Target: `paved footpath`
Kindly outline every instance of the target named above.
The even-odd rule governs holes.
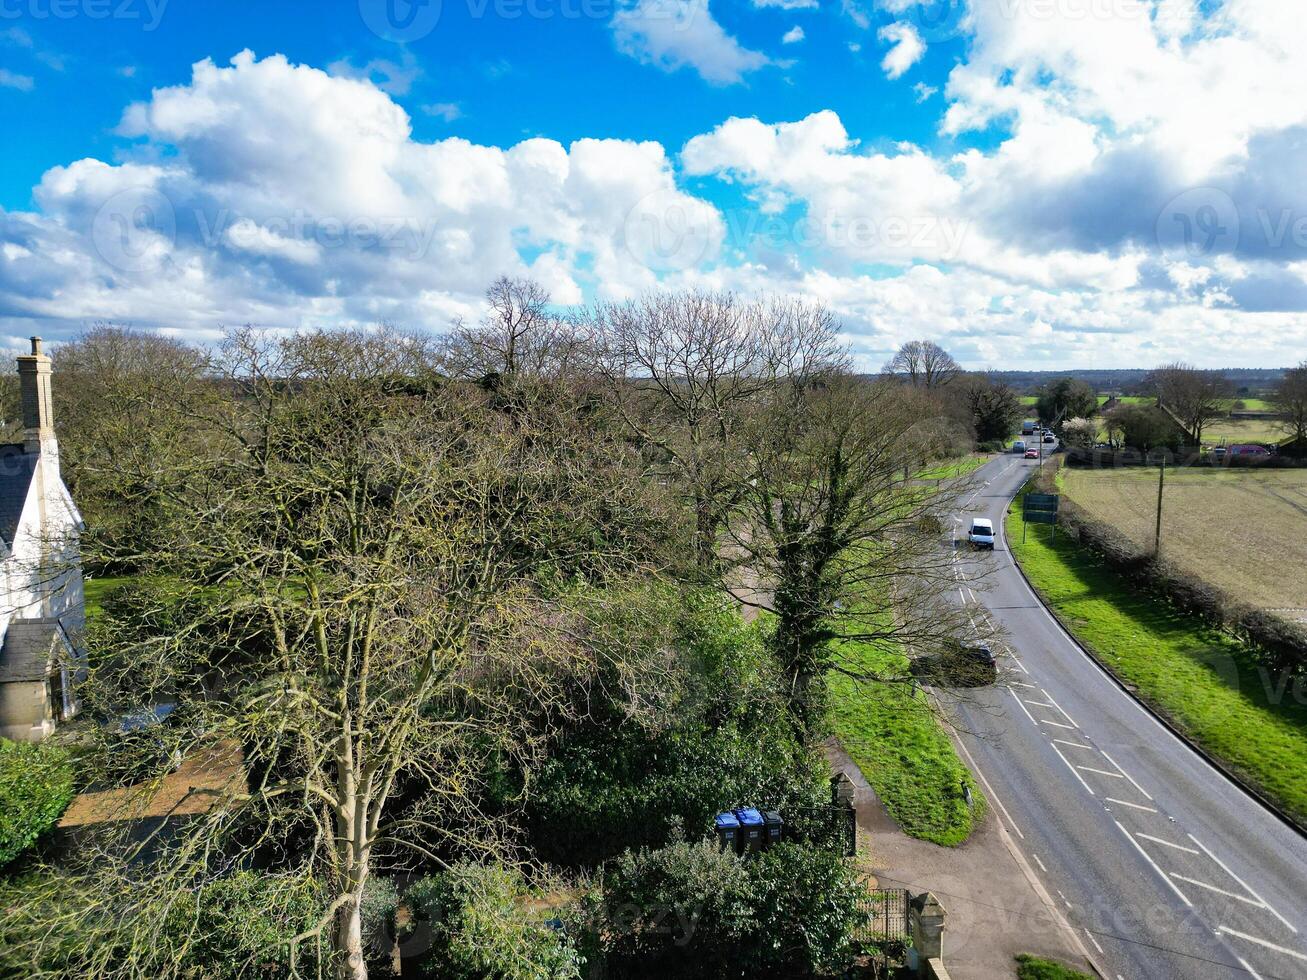
[[[1041,892],[992,810],[965,844],[952,849],[909,837],[897,827],[855,764],[832,742],[826,751],[834,769],[847,775],[854,783],[860,846],[870,848],[870,865],[879,887],[904,887],[915,893],[931,890],[947,911],[944,957],[950,976],[958,980],[996,980],[1015,977],[1014,957],[1019,953],[1032,953],[1087,970],[1088,966],[1075,934],[1056,910],[1056,897]]]

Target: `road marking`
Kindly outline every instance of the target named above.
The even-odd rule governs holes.
[[[1049,703],[1026,699],[1022,699],[1029,705],[1050,708],[1054,708],[1055,706]]]
[[[1101,954],[1104,954],[1104,950],[1087,927],[1084,931],[1097,951]]]
[[[1131,802],[1108,797],[1106,797],[1105,801],[1129,807],[1154,814],[1158,812],[1156,809]]]
[[[1236,956],[1236,959],[1247,973],[1256,980],[1264,980],[1243,958]]]
[[[1119,773],[1115,773],[1091,767],[1078,765],[1077,768],[1085,771],[1112,778],[1124,778]]]
[[[1079,743],[1056,738],[1052,740],[1061,745],[1094,751],[1093,747]]]
[[[1012,681],[1009,686],[1019,686],[1027,688],[1035,688],[1035,685],[1027,683]],[[1016,659],[1015,655],[1008,651],[1008,655]]]
[[[1041,691],[1047,699],[1054,704],[1059,712],[1061,712],[1074,727],[1079,727],[1071,717],[1055,700],[1046,690],[1041,688]]]
[[[1043,871],[1047,874],[1048,872],[1046,867],[1038,855],[1032,852],[1032,856],[1039,865],[1042,871]]]
[[[990,796],[997,804],[1020,839],[1024,840],[1024,836],[997,794],[974,759],[961,738],[955,738],[956,742],[966,756],[974,773],[979,777]]]
[[[1068,909],[1073,908],[1072,904],[1068,901],[1065,895],[1059,890],[1057,890],[1057,893],[1067,907]]]
[[[1029,675],[1029,671],[1022,662],[1009,648],[1008,653],[1017,664],[1023,673]],[[1022,686],[1033,688],[1035,685],[1023,684]]]
[[[1067,767],[1091,796],[1096,795],[1092,789],[1076,770],[1076,768],[1071,764],[1057,747],[1050,742],[1050,745]]]
[[[1076,730],[1075,726],[1044,719],[1040,719],[1040,723],[1068,730]]]
[[[1230,929],[1224,926],[1217,926],[1217,932],[1227,935],[1237,937],[1302,961],[1307,962],[1307,955],[1298,952],[1250,935]]]
[[[1240,901],[1258,908],[1266,908],[1262,903],[1203,882],[1171,871],[1171,877],[1225,896]]]
[[[1265,900],[1194,836],[1190,833],[1186,835],[1223,870],[1251,895],[1255,898],[1296,936],[1298,930]]]
[[[1113,820],[1115,824],[1131,843],[1139,853],[1178,897],[1182,900],[1187,907],[1192,908],[1192,903],[1171,879],[1157,864],[1120,822]]]
[[[1032,723],[1037,725],[1038,723],[1025,706],[1021,700],[1010,687],[1008,689],[1015,700]]]
[[[1109,755],[1104,751],[1100,749],[1105,758],[1127,779],[1128,779],[1135,788],[1146,798],[1151,802],[1153,802],[1151,795],[1146,791]]]
[[[1189,847],[1169,841],[1144,833],[1137,833],[1136,836],[1189,854],[1198,855],[1199,851]]]

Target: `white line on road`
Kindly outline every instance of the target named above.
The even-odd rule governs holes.
[[[1073,742],[1055,738],[1053,741],[1064,746],[1073,747],[1087,750],[1094,751],[1093,747],[1076,742]]]
[[[1159,876],[1184,903],[1187,907],[1192,908],[1192,903],[1170,878],[1156,863],[1124,826],[1118,821],[1113,820],[1117,827],[1127,838],[1139,853],[1156,872]]]
[[[1240,901],[1258,908],[1267,907],[1262,903],[1217,887],[1193,878],[1171,872],[1171,877],[1227,897]]]
[[[1011,688],[1008,688],[1014,699],[1016,701],[1023,711],[1033,724],[1038,724],[1033,716],[1025,706],[1021,700]]]
[[[1198,855],[1199,851],[1189,847],[1166,840],[1144,833],[1137,833],[1136,836],[1167,847],[1194,855]]]
[[[1091,767],[1078,765],[1077,768],[1085,771],[1112,778],[1124,778],[1118,773],[1116,773]]]
[[[1153,799],[1150,794],[1146,791],[1109,755],[1104,751],[1100,749],[1105,758],[1112,763],[1115,768],[1146,798],[1152,803]]]
[[[1131,802],[1108,797],[1105,797],[1106,801],[1112,803],[1125,806],[1154,814],[1158,812],[1156,809]]]
[[[1302,961],[1307,962],[1307,955],[1250,935],[1227,928],[1223,926],[1217,926],[1217,932],[1223,934],[1240,938]]]
[[[1050,708],[1056,707],[1052,704],[1028,699],[1024,699],[1027,705]]]
[[[1032,856],[1041,869],[1043,871],[1047,874],[1048,872],[1046,867],[1038,855],[1032,852]]]
[[[1035,688],[1035,685],[1027,683],[1022,682],[1011,681],[1009,686],[1020,686],[1026,688]],[[1016,659],[1014,654],[1009,651],[1009,655]]]
[[[1096,795],[1092,789],[1076,770],[1076,768],[1071,764],[1057,747],[1050,742],[1050,745],[1067,767],[1091,796]]]
[[[1076,730],[1075,726],[1044,719],[1040,719],[1040,723],[1049,725],[1067,730]]]
[[[1048,700],[1052,702],[1056,706],[1057,710],[1061,712],[1074,727],[1079,727],[1071,717],[1053,698],[1046,689],[1041,689],[1041,691]]]
[[[956,742],[966,756],[972,770],[979,778],[990,796],[997,804],[1009,823],[1020,839],[1025,840],[1024,836],[1006,808],[988,781],[983,772],[977,764],[961,738],[955,738]]]
[[[1236,956],[1236,959],[1247,973],[1256,980],[1264,980],[1243,958]]]
[[[1251,895],[1256,899],[1295,935],[1299,931],[1286,919],[1214,854],[1192,834],[1186,835],[1224,871]]]
[[[1100,954],[1104,954],[1104,950],[1087,927],[1083,930],[1096,949]]]

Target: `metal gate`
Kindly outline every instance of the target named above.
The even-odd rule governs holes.
[[[909,893],[905,888],[869,889],[859,907],[865,918],[854,932],[854,937],[857,942],[882,948],[906,946],[909,940]]]

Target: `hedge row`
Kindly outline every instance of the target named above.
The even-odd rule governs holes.
[[[1112,525],[1092,517],[1056,486],[1057,465],[1047,468],[1037,482],[1041,492],[1062,493],[1057,522],[1071,537],[1100,556],[1119,573],[1164,597],[1183,609],[1232,632],[1248,645],[1257,662],[1282,675],[1307,677],[1307,629],[1267,611],[1253,607],[1205,581],[1180,569],[1165,559],[1141,548]]]
[[[72,767],[66,750],[49,743],[19,743],[0,739],[0,868],[6,866],[56,823],[73,798],[74,788]]]

